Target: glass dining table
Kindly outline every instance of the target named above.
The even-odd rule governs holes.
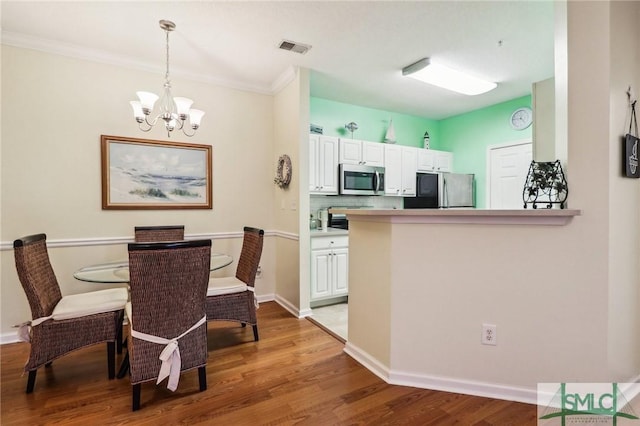
[[[129,269],[128,260],[116,261],[99,264],[83,267],[74,272],[73,277],[79,280],[92,283],[113,284],[124,284],[129,282]],[[210,270],[213,271],[229,265],[233,262],[233,258],[229,255],[217,253],[212,253],[211,256]]]

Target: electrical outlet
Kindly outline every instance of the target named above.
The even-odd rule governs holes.
[[[261,266],[259,265],[257,269],[256,275],[256,279],[257,279],[261,278],[262,272]]]
[[[487,345],[497,345],[497,326],[493,324],[482,324],[482,332],[481,343]]]

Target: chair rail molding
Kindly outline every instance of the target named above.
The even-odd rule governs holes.
[[[50,248],[93,246],[125,244],[134,242],[133,236],[127,236],[125,237],[102,237],[84,238],[62,239],[47,239],[47,245]],[[205,233],[189,234],[185,234],[185,240],[204,239],[209,239],[216,240],[238,238],[243,238],[243,231],[232,232]],[[295,240],[299,240],[299,234],[276,230],[265,231],[265,237],[273,236],[286,239]],[[2,241],[0,244],[0,251],[13,250],[13,241]]]

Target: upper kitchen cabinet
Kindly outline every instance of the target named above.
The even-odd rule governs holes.
[[[394,145],[384,145],[385,187],[385,195],[390,196],[412,196],[416,195],[416,177],[418,149],[413,147]]]
[[[450,152],[427,149],[418,149],[417,158],[417,172],[451,172],[453,168],[453,154]]]
[[[384,144],[380,143],[360,140],[348,139],[340,139],[339,146],[339,164],[352,164],[373,166],[384,167]]]
[[[309,192],[312,194],[338,195],[338,162],[339,142],[338,138],[322,135],[310,134],[310,147],[309,154],[310,158],[309,165]]]
[[[435,151],[435,170],[441,172],[452,172],[453,168],[453,155],[451,152],[439,151]]]

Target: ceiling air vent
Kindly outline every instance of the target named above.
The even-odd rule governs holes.
[[[305,54],[312,46],[304,44],[286,40],[282,40],[282,41],[279,46],[279,48],[285,50],[295,52],[301,54]]]

